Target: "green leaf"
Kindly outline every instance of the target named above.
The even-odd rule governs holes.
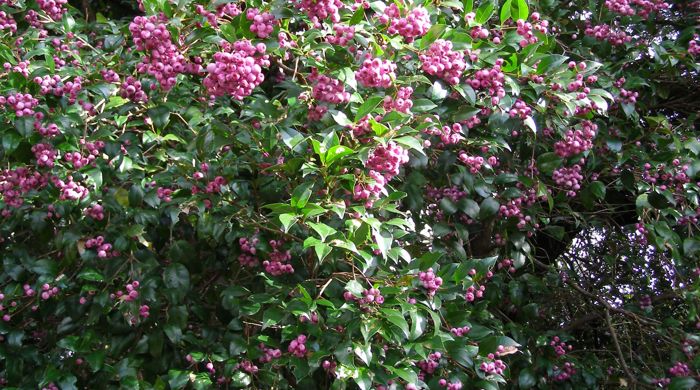
[[[526,0],[517,0],[518,15],[518,19],[524,20],[528,20],[527,19],[529,15],[529,10],[528,5]]]
[[[33,134],[34,130],[33,125],[35,120],[33,116],[25,116],[15,119],[15,127],[19,133],[21,135],[25,138],[29,138]]]
[[[557,154],[552,152],[540,154],[537,159],[537,168],[542,172],[546,174],[551,174],[554,170],[558,168],[562,165],[563,161]]]
[[[593,181],[589,186],[591,192],[596,198],[601,200],[605,198],[606,190],[605,184],[599,181]]]
[[[286,213],[284,214],[279,215],[279,219],[282,224],[285,234],[289,231],[290,227],[294,225],[298,219],[298,215]]]
[[[423,146],[421,141],[415,137],[411,136],[405,136],[403,137],[395,138],[394,141],[400,144],[408,147],[413,150],[415,150],[424,155]]]
[[[536,378],[531,368],[526,368],[521,370],[518,378],[518,383],[521,389],[527,389],[531,388],[536,385]]]
[[[314,183],[313,181],[307,181],[296,187],[292,194],[291,205],[300,209],[304,208],[308,202],[311,196]]]
[[[283,319],[285,315],[285,311],[284,311],[276,306],[268,308],[264,311],[263,316],[262,330],[263,330],[269,327],[277,324]]]
[[[337,145],[330,148],[326,154],[326,165],[329,166],[333,164],[337,160],[339,160],[346,156],[351,154],[355,152],[354,150],[346,146],[341,145]]]
[[[171,111],[169,107],[163,106],[158,106],[147,111],[148,115],[151,119],[154,125],[158,129],[162,129],[166,127],[170,120]]]
[[[426,49],[435,41],[440,38],[440,37],[446,29],[447,26],[443,24],[435,24],[427,31],[425,35],[421,38],[419,48],[422,49]]]
[[[359,23],[363,20],[364,16],[364,7],[358,7],[358,8],[350,19],[349,24],[351,26],[355,25]]]
[[[382,124],[378,122],[374,119],[370,119],[369,121],[372,129],[377,136],[381,136],[388,132],[389,128],[383,124]]]
[[[496,215],[498,212],[500,205],[498,201],[491,197],[488,197],[483,200],[479,208],[479,219],[483,221],[492,217]]]
[[[187,372],[178,370],[172,369],[168,371],[168,383],[171,389],[182,389],[188,384],[189,380],[189,376]]]
[[[95,281],[99,282],[104,280],[104,278],[99,272],[92,268],[86,268],[78,274],[78,278],[85,280],[91,281]]]
[[[663,209],[667,208],[671,206],[671,204],[666,197],[656,192],[650,192],[648,195],[648,201],[654,208],[659,209]]]
[[[418,113],[422,112],[426,112],[431,110],[437,107],[437,105],[430,100],[428,99],[420,98],[422,99],[418,99],[414,100],[412,108],[413,111]]]
[[[415,340],[421,336],[425,330],[427,323],[426,317],[416,310],[412,310],[409,312],[411,320],[411,328],[409,336],[409,340]]]
[[[251,376],[242,371],[237,371],[233,374],[232,379],[232,386],[237,387],[245,387],[249,386],[252,382]]]
[[[372,360],[372,356],[371,345],[370,343],[363,345],[355,343],[354,354],[359,357],[365,364],[366,366],[370,366]]]
[[[396,326],[403,332],[406,338],[408,338],[410,334],[409,327],[407,322],[403,315],[398,310],[384,308],[380,310],[384,315],[384,319]]]
[[[448,94],[448,90],[444,86],[443,82],[436,80],[429,89],[428,93],[433,100],[442,100],[446,98]]]
[[[190,285],[190,277],[189,272],[185,266],[179,263],[175,263],[165,268],[163,275],[164,284],[169,288],[180,290],[188,290]]]
[[[329,255],[332,250],[332,247],[327,244],[323,243],[319,243],[313,246],[318,259],[320,263],[321,262]]]
[[[321,241],[325,241],[328,236],[331,235],[335,234],[337,231],[334,229],[323,223],[321,223],[307,222],[307,225],[311,227],[321,238]]]
[[[694,378],[690,377],[676,377],[671,380],[671,382],[669,386],[669,390],[687,390],[691,389],[696,388],[697,382]]]
[[[458,208],[466,214],[473,219],[475,219],[478,217],[480,209],[479,204],[475,201],[471,199],[467,198],[462,198],[457,204]]]
[[[503,5],[501,8],[500,15],[500,23],[503,25],[511,16],[511,14],[512,0],[507,0]]]
[[[331,115],[335,122],[339,125],[345,127],[351,125],[352,123],[347,117],[345,113],[341,111],[331,111]]]
[[[542,74],[550,74],[552,70],[553,70],[563,64],[569,57],[557,54],[552,54],[546,56],[540,60],[539,64],[535,73],[539,75]]]
[[[491,17],[495,11],[495,4],[493,0],[486,0],[479,6],[476,12],[475,22],[481,25],[485,24]]]
[[[375,108],[383,101],[383,97],[379,96],[373,96],[369,98],[359,107],[355,116],[355,122],[358,122],[368,114],[374,111]]]

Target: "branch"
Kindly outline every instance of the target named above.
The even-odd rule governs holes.
[[[615,331],[610,318],[609,310],[605,309],[605,317],[608,328],[610,330],[615,348],[618,355],[618,358],[625,374],[630,381],[635,384],[637,383],[637,379],[631,372],[625,360],[618,340],[616,331]]]

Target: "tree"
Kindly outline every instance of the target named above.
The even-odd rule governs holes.
[[[700,40],[696,33],[698,2],[608,0],[581,3],[545,0],[405,2],[309,0],[263,2],[142,0],[137,15],[127,8],[94,8],[100,1],[41,0],[0,2],[1,109],[0,242],[3,263],[0,279],[0,376],[8,388],[277,388],[444,389],[647,387],[691,388],[697,384],[700,318],[698,314],[700,142],[697,129]]]

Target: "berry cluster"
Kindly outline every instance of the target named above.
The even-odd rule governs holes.
[[[37,143],[31,147],[31,150],[34,154],[36,161],[38,167],[45,167],[52,168],[54,165],[54,161],[56,158],[57,153],[51,144],[43,143]]]
[[[689,42],[688,53],[692,56],[700,56],[700,42],[699,35],[695,34],[693,39]]]
[[[439,365],[439,361],[442,356],[440,352],[434,352],[429,354],[427,360],[423,361],[420,361],[417,363],[419,367],[424,374],[433,374],[436,370]]]
[[[256,34],[260,38],[266,38],[270,36],[273,30],[276,23],[274,16],[269,12],[261,12],[255,8],[248,8],[246,11],[246,18],[254,23],[250,27],[250,31]]]
[[[269,260],[262,261],[266,272],[274,276],[279,276],[285,274],[289,274],[294,273],[294,269],[292,265],[287,263],[291,260],[291,255],[289,250],[283,252],[280,249],[283,243],[283,240],[270,240],[269,243],[273,250],[269,255]]]
[[[557,155],[564,158],[574,156],[589,150],[593,147],[592,139],[596,136],[598,128],[597,125],[589,121],[584,121],[580,130],[570,130],[566,132],[564,140],[558,141],[554,144],[554,149]]]
[[[148,95],[143,91],[141,82],[132,76],[128,76],[122,84],[121,84],[119,93],[122,98],[130,100],[134,102],[148,102]]]
[[[119,256],[119,252],[114,250],[112,244],[105,241],[104,236],[95,236],[97,237],[88,239],[85,243],[85,248],[90,249],[94,249],[97,253],[98,258],[107,258]],[[128,284],[127,289],[128,291]]]
[[[554,366],[553,369],[552,379],[555,381],[560,382],[566,381],[576,374],[576,371],[574,363],[566,362],[563,367]]]
[[[109,69],[104,69],[100,71],[100,73],[104,81],[112,83],[119,83],[120,79],[119,75],[113,70]]]
[[[459,84],[460,77],[466,68],[466,64],[462,53],[452,50],[452,42],[441,39],[437,39],[430,47],[426,53],[419,56],[422,66],[423,71],[429,74],[440,78],[453,85]]]
[[[258,265],[258,260],[256,256],[257,250],[255,246],[259,243],[259,239],[256,237],[250,238],[244,237],[239,238],[239,244],[241,248],[242,253],[238,257],[239,262],[241,266],[250,268],[254,267]]]
[[[42,300],[47,300],[54,296],[58,294],[60,290],[57,286],[52,287],[48,283],[44,283],[41,288],[42,292],[41,292],[40,296]],[[30,286],[25,284],[25,286],[24,284],[25,289]]]
[[[335,375],[335,371],[337,367],[337,363],[334,361],[328,360],[324,360],[322,363],[322,368],[330,375]]]
[[[676,362],[668,371],[670,375],[677,377],[685,377],[690,376],[690,370],[687,364],[686,364],[682,362]]]
[[[104,207],[99,204],[95,204],[91,206],[84,209],[84,214],[88,217],[99,221],[103,220],[105,216],[104,213]]]
[[[15,113],[17,117],[29,116],[35,114],[34,109],[40,102],[32,96],[32,95],[28,93],[24,94],[20,93],[12,93],[6,97],[4,96],[0,96],[0,106],[8,105]]]
[[[16,22],[12,17],[11,15],[3,11],[0,11],[0,30],[8,30],[12,33],[15,33],[17,30],[17,26]]]
[[[643,295],[639,300],[639,305],[642,310],[650,310],[652,307],[652,300],[650,296],[648,295]]]
[[[392,141],[384,146],[379,146],[369,155],[366,166],[381,173],[389,180],[399,174],[401,166],[409,161],[408,151]]]
[[[371,126],[370,122],[371,116],[367,115],[362,118],[355,124],[349,125],[348,128],[352,131],[353,137],[357,139],[361,142],[365,143],[370,141],[370,138],[366,136],[373,132]]]
[[[391,3],[385,10],[383,14],[379,18],[380,23],[391,23],[387,30],[388,34],[398,34],[404,37],[405,41],[408,43],[412,42],[415,38],[422,36],[429,30],[431,26],[429,14],[425,8],[421,7],[415,8],[408,12],[405,18],[401,17],[399,9],[395,3]]]
[[[307,15],[316,28],[320,27],[321,21],[330,18],[333,23],[338,23],[340,20],[339,10],[344,7],[343,3],[339,0],[294,0],[295,5]]]
[[[295,339],[291,341],[288,347],[288,352],[294,356],[301,358],[304,358],[306,355],[307,349],[305,344],[307,340],[307,336],[303,334],[299,334]]]
[[[472,302],[476,299],[480,299],[482,298],[486,288],[484,285],[482,285],[478,287],[478,288],[474,286],[469,286],[466,291],[465,296],[465,300],[468,302]]]
[[[450,333],[457,337],[461,337],[470,332],[471,328],[468,326],[462,326],[464,327],[452,328],[450,329]]]
[[[323,105],[313,105],[311,106],[310,106],[307,114],[307,118],[309,122],[316,122],[320,121],[327,112],[328,111],[328,107]]]
[[[313,98],[319,101],[335,104],[347,103],[350,99],[350,94],[345,89],[343,83],[336,79],[331,78],[325,75],[321,75],[317,73],[316,69],[314,69],[307,79],[315,84],[314,85],[312,91]]]
[[[211,12],[207,10],[203,6],[199,4],[195,6],[195,11],[199,14],[205,17],[211,26],[216,27],[218,26],[218,19],[224,16],[228,16],[233,17],[240,15],[242,12],[239,7],[236,3],[227,3],[217,7],[216,12]]]
[[[545,34],[548,32],[549,22],[545,20],[540,20],[540,16],[539,13],[535,12],[530,15],[532,23],[526,21],[521,19],[517,20],[516,25],[516,33],[524,38],[518,43],[523,48],[530,44],[536,43],[539,40],[532,30]]]
[[[616,100],[626,104],[635,104],[638,97],[639,97],[639,93],[635,91],[629,91],[621,87],[619,95]]]
[[[430,127],[425,130],[425,133],[432,135],[439,135],[441,142],[442,142],[440,146],[453,145],[458,143],[464,139],[462,135],[462,125],[459,123],[455,123],[450,126],[445,125],[440,128]]]
[[[669,3],[662,0],[605,0],[605,6],[612,12],[627,16],[637,15],[645,19],[653,12],[658,12],[670,7]]]
[[[471,29],[470,36],[471,36],[473,40],[482,39],[486,39],[489,37],[490,33],[488,29],[484,27],[480,26],[476,26]]]
[[[421,283],[423,288],[427,289],[427,295],[431,297],[435,295],[440,286],[442,285],[443,281],[441,277],[437,277],[431,267],[427,271],[419,273],[419,279]]]
[[[507,367],[503,361],[499,359],[495,359],[494,354],[488,354],[488,359],[492,361],[482,362],[479,367],[479,370],[483,372],[488,375],[502,375]]]
[[[335,34],[330,36],[326,37],[326,41],[329,43],[341,46],[347,46],[350,41],[354,38],[355,30],[354,26],[349,26],[339,23],[333,24],[333,30]]]
[[[30,76],[29,75],[29,71],[28,67],[29,65],[29,61],[21,61],[15,66],[11,66],[13,65],[7,62],[3,63],[3,68],[7,71],[11,71],[22,74],[25,78]]]
[[[563,341],[557,336],[554,336],[550,342],[550,346],[552,346],[557,356],[562,356],[573,349],[573,346],[567,344]]]
[[[467,82],[470,86],[476,90],[487,90],[489,95],[491,96],[491,104],[496,105],[499,103],[501,98],[505,96],[504,82],[505,76],[501,70],[501,67],[503,63],[503,59],[497,59],[492,69],[482,69],[475,72],[472,78],[468,79]]]
[[[608,25],[602,24],[604,25],[597,25],[593,26],[587,25],[584,31],[585,35],[590,36],[600,41],[608,41],[611,45],[616,46],[624,45],[632,40],[632,37],[628,35],[622,30],[618,29],[613,29]]]
[[[171,202],[172,200],[172,196],[173,190],[169,188],[163,187],[158,187],[156,193],[157,193],[157,197],[164,202]]]
[[[277,359],[281,357],[281,352],[279,349],[275,349],[266,347],[263,343],[259,343],[259,347],[263,353],[259,360],[262,364],[270,362],[274,359]]]
[[[460,151],[458,155],[458,159],[468,167],[469,167],[470,173],[474,174],[478,173],[481,169],[484,163],[484,158],[480,156],[472,156],[468,155],[465,151]]]
[[[384,303],[384,298],[378,288],[371,288],[369,289],[365,289],[362,294],[362,298],[358,298],[348,291],[344,292],[343,296],[346,301],[356,301],[359,305],[364,306],[375,304],[380,305]]]
[[[254,374],[258,372],[258,368],[252,361],[248,360],[243,360],[243,361],[239,363],[234,366],[234,370],[241,370],[246,372],[250,374]]]
[[[581,165],[576,164],[571,167],[562,167],[553,171],[553,180],[560,186],[567,190],[567,196],[571,197],[575,197],[577,192],[581,187],[580,183],[583,179],[581,172]]]
[[[446,198],[450,199],[451,201],[455,203],[468,195],[465,191],[461,190],[456,186],[437,188],[428,185],[426,190],[427,196],[432,202],[439,203],[441,199]]]
[[[67,10],[65,6],[68,2],[68,0],[37,0],[37,3],[42,10],[52,19],[55,21],[60,21]]]
[[[448,382],[445,378],[441,378],[438,383],[441,387],[445,387],[446,389],[447,390],[461,390],[462,388],[462,384],[460,381],[452,382]]]
[[[356,80],[363,86],[369,88],[373,87],[382,88],[389,88],[396,77],[395,73],[397,66],[392,62],[388,60],[383,60],[378,58],[370,59],[369,58],[364,60],[362,65],[359,70],[355,72]]]
[[[89,190],[84,186],[74,181],[72,176],[69,176],[67,182],[62,180],[55,176],[50,179],[56,188],[57,187],[60,191],[59,199],[64,200],[80,200],[84,198],[89,194]]]
[[[20,167],[13,170],[7,169],[0,171],[0,195],[2,195],[3,201],[8,207],[19,208],[24,202],[23,196],[33,190],[38,190],[47,185],[47,177],[37,172],[32,171],[28,168],[24,167]],[[9,216],[8,210],[3,210],[3,216]]]
[[[516,270],[514,266],[514,263],[512,259],[504,259],[497,264],[497,270],[506,269],[508,270],[508,272],[512,273],[516,272]]]
[[[509,111],[509,116],[512,118],[518,117],[524,120],[531,116],[532,110],[523,100],[517,99]]]
[[[104,141],[99,141],[89,142],[84,139],[80,139],[79,143],[87,149],[87,154],[83,155],[79,152],[67,152],[63,157],[64,160],[69,163],[72,164],[75,169],[79,169],[86,166],[95,164],[94,161],[99,155],[101,150],[104,149],[105,145]]]
[[[119,290],[115,293],[110,295],[110,299],[117,299],[126,302],[132,302],[139,298],[139,294],[138,290],[140,286],[140,281],[133,281],[125,285],[126,292]]]
[[[263,54],[267,48],[261,42],[254,47],[249,40],[241,40],[232,44],[224,43],[223,50],[214,54],[214,62],[209,64],[206,69],[208,74],[203,82],[212,98],[229,95],[237,100],[241,100],[252,93],[253,89],[265,80],[262,70],[270,65],[269,56]]]
[[[60,97],[65,95],[69,95],[69,104],[75,103],[78,94],[82,89],[82,77],[76,77],[73,81],[69,81],[65,83],[61,83],[61,79],[59,75],[49,76],[47,75],[42,77],[35,77],[34,82],[40,85],[40,93],[43,95],[52,94],[55,96]]]
[[[411,98],[414,91],[412,87],[400,87],[397,92],[396,98],[392,98],[392,97],[388,95],[384,97],[383,106],[385,111],[389,112],[393,110],[404,113],[410,113],[410,111],[413,106],[413,102]]]
[[[128,27],[134,39],[137,50],[143,51],[147,54],[137,66],[137,72],[153,75],[164,90],[169,91],[175,84],[177,75],[183,73],[199,73],[201,66],[195,63],[188,63],[176,45],[172,43],[171,35],[167,28],[168,19],[163,15],[147,17],[137,16]]]

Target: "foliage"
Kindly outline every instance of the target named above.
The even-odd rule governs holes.
[[[0,56],[6,64],[1,75],[0,274],[0,375],[7,388],[324,388],[397,389],[596,388],[612,386],[693,388],[700,368],[698,296],[700,145],[697,132],[699,43],[692,20],[698,17],[698,2],[509,0],[399,2],[322,0],[256,1],[142,0],[139,15],[120,20],[90,9],[87,18],[65,1],[0,0]]]

